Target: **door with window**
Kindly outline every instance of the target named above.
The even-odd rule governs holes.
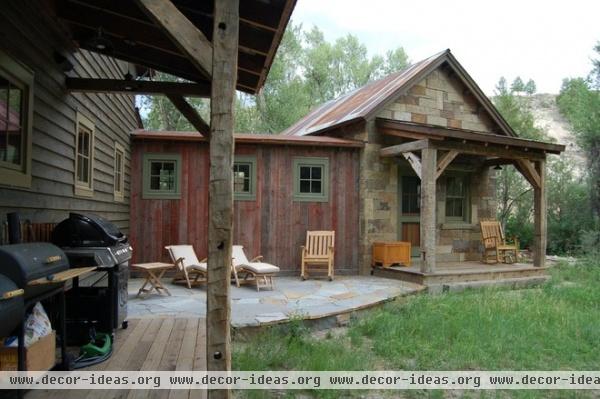
[[[399,240],[411,243],[412,257],[420,257],[420,196],[421,180],[416,176],[399,173],[399,203],[398,222],[399,226],[398,231]]]

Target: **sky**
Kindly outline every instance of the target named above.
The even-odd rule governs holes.
[[[410,1],[394,0],[298,0],[291,19],[296,23],[302,23],[306,29],[315,25],[323,31],[327,40],[332,41],[349,33],[358,37],[368,48],[370,55],[383,54],[388,50],[403,46],[411,61],[415,62],[448,48],[479,85],[487,95],[492,95],[499,78],[504,75],[510,83],[516,76],[535,81],[539,93],[559,93],[563,78],[586,76],[592,68],[593,48],[596,42],[600,41],[600,0],[543,1],[531,0],[476,1],[466,0],[414,0]]]

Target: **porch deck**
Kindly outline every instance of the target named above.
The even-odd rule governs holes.
[[[430,273],[424,273],[420,271],[420,265],[413,265],[409,267],[395,266],[384,268],[378,267],[373,270],[373,274],[380,277],[391,278],[427,286],[430,290],[441,289],[447,289],[484,286],[489,285],[506,285],[523,286],[539,284],[545,282],[549,277],[547,273],[548,267],[535,267],[531,264],[522,263],[508,264],[489,264],[473,261],[465,261],[461,262],[450,262],[438,263],[434,272]]]

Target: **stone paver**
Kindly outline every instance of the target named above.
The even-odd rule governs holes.
[[[406,282],[370,276],[338,276],[334,282],[318,280],[301,281],[294,277],[277,277],[274,291],[264,290],[258,292],[252,287],[248,286],[239,288],[232,286],[231,291],[232,323],[233,327],[254,326],[283,322],[293,318],[303,317],[312,319],[347,313],[353,310],[373,306],[381,302],[420,291],[425,287]],[[135,297],[143,279],[131,279],[129,283],[129,295],[128,314],[130,318],[163,317],[206,317],[206,287],[188,289],[184,286],[167,284],[172,296],[149,295],[142,299]]]

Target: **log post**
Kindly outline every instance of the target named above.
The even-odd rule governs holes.
[[[206,319],[207,335],[207,371],[227,371],[231,369],[230,302],[230,290],[232,255],[233,207],[233,162],[234,140],[233,136],[234,122],[233,114],[237,73],[237,63],[239,24],[239,0],[222,0],[214,2],[213,48],[212,67],[210,162],[208,248],[207,315]],[[209,398],[231,398],[231,390],[213,390],[209,392]]]
[[[421,272],[426,273],[431,273],[435,271],[436,263],[436,183],[437,161],[437,150],[433,148],[423,148],[421,155],[421,211],[420,224],[421,246],[422,257]]]
[[[535,168],[539,177],[539,186],[534,186],[534,260],[534,266],[539,267],[544,267],[545,265],[547,241],[547,198],[545,190],[546,173],[545,160],[540,160],[536,162]]]

